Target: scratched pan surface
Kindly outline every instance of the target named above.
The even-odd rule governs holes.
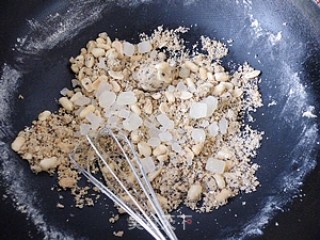
[[[7,196],[0,201],[0,239],[118,239],[111,234],[115,230],[127,229],[127,220],[124,216],[117,225],[111,226],[108,222],[112,208],[105,208],[106,201],[102,200],[93,208],[75,209],[69,193],[58,193],[49,189],[56,184],[54,179],[45,174],[33,175],[28,166],[7,148],[17,132],[30,124],[40,111],[47,109],[54,111],[58,108],[56,100],[62,88],[70,86],[71,73],[68,68],[68,58],[77,54],[81,47],[100,32],[106,31],[113,37],[135,41],[139,32],[149,33],[160,24],[170,28],[181,26],[192,26],[191,30],[183,37],[192,45],[202,34],[224,40],[233,40],[229,56],[222,62],[227,67],[247,61],[263,72],[260,86],[265,106],[253,114],[256,120],[251,125],[255,128],[265,132],[264,139],[255,161],[262,167],[256,172],[261,184],[256,193],[242,194],[232,199],[228,205],[208,214],[198,214],[182,208],[182,212],[188,216],[184,223],[178,213],[174,216],[176,232],[180,239],[320,239],[320,174],[318,164],[318,118],[310,118],[310,112],[319,116],[320,66],[320,10],[315,2],[294,0],[274,1],[196,1],[76,1],[45,1],[37,0],[21,1],[13,0],[0,2],[0,41],[1,86],[0,94],[1,122],[1,195]],[[149,235],[132,225],[133,230],[126,230],[123,239],[150,239]],[[65,205],[65,209],[57,209],[55,204],[59,201]],[[23,204],[24,214],[17,211],[17,204]],[[16,80],[17,89],[8,82]],[[24,101],[18,98],[19,93],[24,96]]]

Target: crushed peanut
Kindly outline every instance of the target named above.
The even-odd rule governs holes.
[[[261,72],[245,64],[232,72],[227,72],[221,64],[221,60],[229,51],[223,43],[206,37],[201,37],[202,51],[188,51],[180,35],[188,31],[186,27],[168,31],[159,26],[152,35],[140,34],[140,43],[136,44],[118,40],[112,41],[107,33],[101,33],[97,39],[88,42],[79,55],[70,59],[71,69],[76,77],[72,80],[73,90],[66,89],[59,101],[61,108],[58,113],[42,112],[31,127],[20,132],[12,145],[12,149],[17,152],[30,163],[31,169],[35,172],[46,171],[51,174],[57,172],[59,185],[64,189],[71,189],[76,198],[77,206],[94,205],[93,200],[86,197],[89,187],[80,187],[79,182],[81,177],[68,158],[68,154],[81,142],[85,141],[83,135],[97,131],[102,127],[106,126],[123,130],[133,144],[148,171],[148,177],[158,195],[159,200],[165,211],[172,211],[183,203],[191,208],[204,212],[208,212],[226,203],[229,198],[237,195],[240,191],[247,192],[255,191],[259,183],[255,175],[258,165],[250,162],[255,157],[262,138],[262,133],[252,129],[241,120],[246,111],[252,111],[263,105],[258,88],[258,77]],[[91,164],[93,173],[97,171],[97,158],[88,151],[87,155],[82,157]],[[110,178],[110,174],[102,169],[103,175],[114,191],[121,192]],[[118,237],[123,235],[121,231],[114,234]]]
[[[109,222],[113,224],[117,221],[118,221],[120,217],[119,214],[117,214],[115,215],[110,218],[109,217]]]
[[[124,232],[125,231],[114,231],[113,234],[114,236],[122,238],[120,237],[123,237],[124,233]]]

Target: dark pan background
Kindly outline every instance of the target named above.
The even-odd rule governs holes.
[[[204,0],[195,5],[186,6],[180,1],[162,1],[158,0],[148,4],[137,5],[131,9],[115,5],[110,12],[103,12],[106,16],[93,25],[79,32],[77,36],[50,51],[45,51],[40,55],[41,59],[31,59],[29,72],[23,77],[27,80],[21,84],[19,90],[25,97],[28,102],[17,104],[15,116],[12,123],[17,132],[31,123],[40,111],[47,109],[54,111],[58,108],[56,101],[62,88],[70,85],[71,73],[68,69],[68,58],[77,54],[79,50],[90,39],[95,37],[98,32],[107,31],[113,37],[137,40],[137,33],[144,31],[148,33],[157,26],[163,24],[167,27],[189,26],[197,22],[197,27],[185,36],[191,42],[197,40],[202,33],[219,38],[233,38],[232,33],[237,31],[246,20],[229,2]],[[256,17],[276,33],[283,22],[287,22],[288,26],[284,35],[284,41],[293,41],[297,38],[305,43],[304,48],[305,53],[302,59],[294,58],[294,48],[285,53],[280,51],[280,61],[286,61],[304,76],[303,80],[315,107],[315,113],[319,114],[320,89],[320,8],[312,1],[284,0],[262,1],[262,0],[253,1]],[[278,143],[281,148],[268,149],[264,144],[256,160],[265,170],[258,171],[258,176],[262,183],[261,191],[235,198],[230,204],[231,208],[239,211],[239,218],[233,218],[234,222],[223,222],[230,218],[229,207],[222,208],[212,214],[194,215],[193,222],[198,220],[202,223],[184,231],[179,228],[176,233],[182,239],[224,239],[223,231],[228,232],[227,236],[235,236],[241,223],[241,218],[249,218],[259,207],[255,203],[273,191],[272,180],[278,172],[265,171],[274,164],[278,164],[278,168],[285,167],[286,162],[284,152],[288,152],[297,139],[294,131],[283,128],[272,131],[273,121],[264,116],[261,109],[256,115],[257,121],[256,127],[261,130],[271,129],[269,137]],[[264,230],[264,235],[251,239],[294,240],[320,240],[320,168],[318,164],[306,177],[299,197],[295,198],[273,217]],[[25,161],[21,166],[29,177],[32,190],[38,193],[40,200],[39,205],[48,215],[48,222],[74,233],[76,238],[85,237],[89,239],[113,239],[111,226],[105,227],[110,213],[100,205],[95,209],[80,210],[67,207],[64,211],[54,208],[58,198],[55,192],[50,191],[50,186],[55,184],[55,180],[44,174],[35,177],[30,171]],[[26,19],[39,19],[62,8],[66,1],[46,0],[8,1],[2,0],[0,4],[0,65],[7,63],[15,65],[15,54],[12,50],[17,38],[25,33],[27,28]],[[24,215],[16,210],[10,198],[1,198],[7,189],[0,183],[0,239],[42,239],[43,235],[35,227]],[[247,54],[250,38],[242,32],[231,49],[231,53],[225,61],[232,60],[238,63],[247,61],[263,71],[263,78],[272,79],[272,74],[277,74],[277,61],[269,61],[267,55],[260,65],[255,57]],[[141,231],[129,231],[124,239],[151,239]],[[269,54],[262,46],[254,45],[253,53],[257,52],[261,56]],[[261,85],[262,91],[265,96],[271,91],[266,85]],[[69,223],[64,222],[70,212],[75,216]],[[313,156],[319,161],[319,148],[315,148]],[[242,200],[253,204],[241,209]],[[264,159],[271,159],[269,164],[262,164]],[[275,163],[277,156],[283,163]],[[233,22],[232,28],[225,20]],[[280,137],[285,139],[287,135],[287,141],[281,142]],[[12,135],[6,141],[12,141]],[[223,228],[229,225],[231,230]],[[319,124],[319,118],[314,120]],[[66,199],[65,203],[73,201]],[[291,57],[286,59],[285,54]],[[220,224],[215,224],[217,219]],[[93,4],[99,4],[99,0]],[[122,26],[128,26],[125,30]]]

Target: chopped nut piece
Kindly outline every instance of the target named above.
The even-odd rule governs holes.
[[[248,79],[252,79],[258,77],[260,75],[261,71],[257,70],[253,70],[255,71],[251,71],[244,74],[244,78]]]
[[[19,151],[25,142],[27,140],[24,137],[20,136],[16,137],[16,138],[11,145],[11,147],[14,151],[19,152]]]
[[[215,200],[220,204],[225,204],[230,196],[231,196],[231,191],[227,189],[222,189],[221,192],[216,195]]]
[[[137,144],[139,152],[142,156],[146,157],[149,157],[150,156],[152,151],[150,146],[145,142],[141,142]]]
[[[112,42],[112,47],[115,48],[120,55],[123,55],[123,43],[117,40],[116,40]]]
[[[201,67],[199,70],[199,78],[202,80],[206,80],[207,78],[207,70],[205,68]]]
[[[136,143],[140,142],[141,138],[141,135],[139,131],[138,130],[134,130],[133,132],[132,130],[130,137],[131,137],[131,141],[134,143]]]
[[[63,209],[65,206],[63,204],[59,203],[57,203],[56,207],[57,205],[57,208]]]
[[[92,82],[90,78],[84,78],[80,80],[81,84],[85,90],[89,93],[93,92],[94,90]]]
[[[196,183],[192,185],[189,190],[187,195],[187,199],[191,201],[196,201],[200,200],[202,191],[202,187],[200,183]]]
[[[169,103],[174,103],[175,102],[175,98],[173,94],[174,93],[168,92],[163,93],[165,94],[165,96],[167,99]]]
[[[137,104],[133,104],[135,105],[131,105],[131,107],[130,107],[133,112],[139,115],[141,114],[141,110]]]
[[[230,78],[230,77],[227,73],[223,72],[218,72],[214,74],[215,80],[217,80],[219,82],[225,82],[229,80]]]
[[[52,157],[50,158],[46,158],[42,160],[41,160],[39,164],[41,168],[43,171],[47,171],[51,169],[55,169],[58,166],[59,162],[57,158],[56,157]]]
[[[188,78],[190,75],[190,69],[186,67],[182,66],[179,71],[179,77],[184,78]]]
[[[160,145],[153,150],[153,154],[154,156],[158,156],[162,155],[167,154],[168,150],[168,148],[164,145]]]
[[[115,215],[110,218],[109,217],[109,222],[112,223],[114,223],[119,220],[120,217],[119,214],[117,214]]]
[[[113,234],[114,236],[119,237],[123,237],[124,233],[124,231],[114,231]]]
[[[112,81],[110,82],[112,86],[112,90],[116,93],[120,92],[121,91],[121,87],[116,81]]]
[[[120,80],[124,79],[124,76],[122,72],[118,72],[110,70],[109,72],[108,70],[109,75],[114,79]]]
[[[199,67],[194,63],[190,61],[186,61],[185,66],[191,70],[192,72],[197,73],[199,69]]]
[[[170,109],[167,103],[163,102],[161,103],[160,103],[159,107],[159,111],[162,113],[166,113],[170,111]]]
[[[105,184],[130,205],[133,201],[120,189],[119,185],[112,177],[111,171],[101,163],[85,139],[86,134],[93,135],[105,126],[128,137],[156,193],[162,208],[167,212],[176,209],[182,202],[192,209],[208,212],[226,203],[229,197],[237,195],[241,191],[246,192],[255,191],[258,184],[255,174],[258,166],[249,161],[254,157],[263,135],[242,122],[245,111],[253,111],[262,105],[257,78],[261,72],[245,64],[237,69],[225,69],[220,59],[226,55],[228,50],[223,43],[202,36],[200,46],[191,51],[187,50],[179,34],[189,30],[183,27],[173,30],[165,30],[160,26],[150,35],[140,34],[140,43],[134,44],[117,39],[112,41],[107,33],[102,33],[80,50],[79,55],[70,59],[71,68],[76,78],[71,80],[73,89],[65,88],[60,92],[62,96],[59,100],[61,107],[58,113],[43,112],[39,114],[32,127],[20,132],[12,144],[12,149],[29,162],[32,171],[37,172],[45,171],[57,174],[60,186],[65,189],[70,188],[76,202],[76,206],[80,208],[94,205],[89,186],[80,187],[78,182],[81,177],[67,157],[76,148],[77,161],[95,173],[101,171]],[[108,158],[108,165],[125,184],[129,184],[129,190],[138,200],[147,204],[142,207],[149,211],[147,199],[143,195],[141,189],[136,187],[138,183],[123,157],[116,144],[111,139],[97,138],[102,151]],[[97,187],[95,201],[100,196]],[[118,216],[114,216],[110,221],[115,222]],[[114,234],[122,236],[121,231]]]
[[[226,88],[224,83],[219,83],[216,87],[215,85],[213,92],[212,92],[214,96],[221,96],[223,92],[224,92]]]
[[[193,146],[192,145],[192,150],[193,152],[196,156],[200,154],[204,146],[204,144],[203,143],[199,143],[197,144]]]
[[[172,69],[170,65],[166,62],[163,62],[156,65],[156,69],[158,70],[157,76],[158,80],[167,83],[171,83],[173,79],[172,76]]]
[[[223,177],[219,174],[214,174],[213,176],[219,188],[220,189],[224,189],[226,187],[226,183]]]
[[[143,107],[145,113],[148,114],[152,114],[153,112],[153,106],[151,101],[148,97],[145,101],[144,109]]]
[[[153,95],[152,93],[152,98],[156,100],[159,100],[161,97],[161,93],[154,93]]]
[[[39,121],[43,121],[47,119],[51,114],[51,112],[49,111],[45,111],[43,112],[38,115],[38,119]]]
[[[59,100],[59,102],[64,109],[68,111],[72,111],[74,107],[72,102],[66,97],[61,97]]]
[[[93,113],[95,110],[95,106],[91,105],[89,105],[83,109],[79,114],[80,119],[81,118],[85,118],[89,113]]]
[[[62,188],[66,189],[67,188],[71,188],[75,187],[76,183],[77,183],[76,179],[75,179],[71,177],[64,177],[59,180],[59,184]]]

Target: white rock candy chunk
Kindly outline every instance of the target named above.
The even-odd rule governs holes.
[[[159,137],[161,141],[166,142],[170,142],[173,138],[172,134],[169,132],[163,132],[159,134]]]
[[[183,93],[182,91],[179,97],[180,99],[185,100],[190,99],[194,96],[193,95],[191,92],[185,91]]]
[[[147,142],[150,146],[155,147],[159,146],[161,144],[161,140],[157,137],[152,137],[150,138],[149,138]]]
[[[178,154],[182,154],[182,148],[178,142],[174,142],[173,144],[172,142],[172,150],[178,153]]]
[[[62,96],[66,96],[67,94],[70,90],[67,88],[63,88],[60,92],[60,93]]]
[[[201,120],[198,124],[198,126],[204,128],[208,127],[210,123],[208,122],[210,121],[204,120],[202,122]]]
[[[208,105],[206,103],[202,102],[193,102],[191,105],[189,115],[191,118],[198,119],[206,117],[208,112]]]
[[[98,98],[98,102],[101,107],[106,109],[111,107],[114,103],[116,99],[116,94],[113,92],[109,91],[106,91],[102,92]]]
[[[135,47],[134,45],[130,43],[125,41],[123,44],[123,53],[127,56],[133,56],[133,55],[135,51]]]
[[[100,127],[104,121],[102,117],[98,116],[97,115],[93,113],[89,113],[86,117],[86,119],[90,122],[91,126],[92,129],[94,130],[98,129],[99,125]]]
[[[76,99],[74,100],[74,104],[78,105],[79,106],[83,106],[88,105],[91,101],[91,99],[83,95],[81,95]]]
[[[137,99],[133,92],[121,92],[118,97],[116,103],[119,105],[134,105],[132,104],[136,103]]]
[[[131,112],[131,111],[125,109],[121,109],[117,111],[114,111],[114,115],[119,116],[117,117],[126,118],[124,119],[128,118]]]
[[[225,134],[227,133],[228,123],[228,119],[227,121],[225,117],[222,117],[219,122],[218,124],[221,134]]]
[[[112,90],[112,86],[108,83],[104,81],[100,83],[97,90],[96,89],[95,95],[98,99],[99,97],[102,93],[106,91],[110,91]]]
[[[118,128],[123,125],[122,122],[118,116],[114,115],[110,115],[109,117],[108,115],[107,121],[107,125],[112,128]]]
[[[180,91],[180,94],[178,94],[178,97],[183,100],[185,100],[189,99],[193,97],[193,94],[192,93],[188,91],[188,87],[182,82],[180,82],[178,83],[176,88],[179,93]]]
[[[201,143],[205,141],[206,137],[206,133],[204,129],[200,128],[193,128],[191,134],[192,139],[196,142]]]
[[[176,87],[178,91],[183,92],[188,90],[188,88],[183,82],[179,82],[177,85],[177,87]]]
[[[138,129],[143,123],[143,121],[141,117],[139,117],[139,115],[133,112],[131,112],[128,118],[124,121],[123,122],[123,128],[129,131],[132,131]]]
[[[99,60],[100,61],[96,64],[98,68],[108,70],[108,69],[105,62],[106,58],[101,58],[100,56]]]
[[[206,170],[213,173],[220,174],[224,173],[225,169],[225,161],[212,158],[209,158],[207,161],[206,166]]]
[[[208,131],[209,135],[214,137],[218,135],[219,131],[219,127],[217,122],[213,122],[208,126],[207,130],[208,128]]]
[[[145,126],[148,127],[148,132],[148,133],[151,139],[152,138],[158,138],[158,137],[161,132],[159,129],[153,126],[149,126],[151,127],[146,126],[146,121],[144,121],[144,126]]]
[[[170,119],[165,113],[161,113],[163,114],[160,114],[156,117],[158,121],[163,127],[163,128],[168,129],[173,129],[174,127],[174,121],[170,120]]]
[[[143,41],[139,43],[138,46],[138,50],[141,54],[146,53],[151,51],[152,47],[149,41]]]
[[[218,105],[218,101],[216,97],[212,96],[209,96],[202,101],[203,102],[207,104],[207,117],[210,117],[214,112],[217,109]]]
[[[176,88],[172,85],[169,85],[167,89],[167,91],[173,93],[174,92]],[[179,83],[178,82],[178,84],[179,84]]]
[[[153,157],[149,157],[141,159],[141,163],[145,172],[147,173],[154,172],[156,168],[155,164],[152,158]]]
[[[89,124],[81,124],[80,127],[80,134],[82,135],[86,135],[90,132],[91,128],[91,125]]]

